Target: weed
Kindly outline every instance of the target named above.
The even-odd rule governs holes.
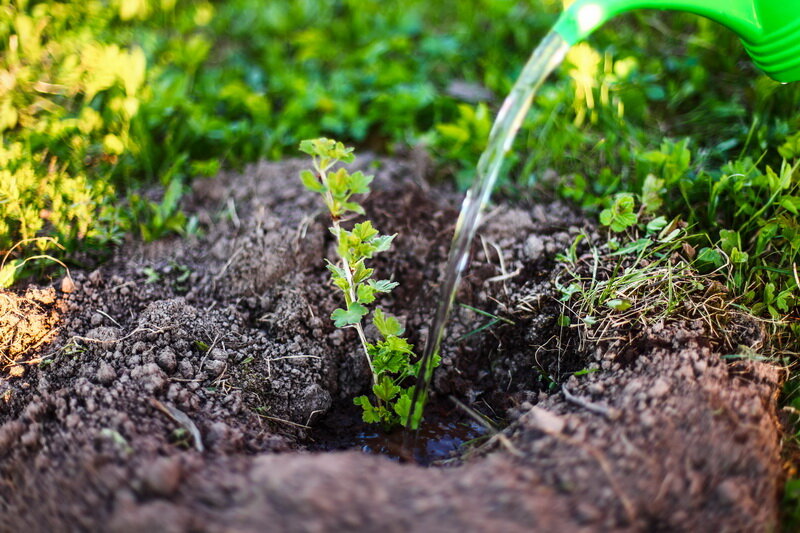
[[[380,235],[369,220],[353,224],[349,231],[342,224],[351,221],[354,215],[365,215],[364,208],[352,197],[369,194],[372,177],[359,171],[351,174],[343,167],[333,170],[337,163],[350,163],[354,161],[353,149],[331,139],[321,138],[301,142],[299,149],[313,158],[313,170],[302,171],[299,177],[306,188],[320,195],[331,217],[332,225],[329,229],[336,239],[337,245],[338,265],[329,261],[327,266],[332,276],[332,282],[343,294],[345,306],[334,311],[331,316],[336,328],[355,328],[372,375],[374,402],[367,395],[354,398],[354,403],[362,408],[364,422],[379,423],[388,428],[398,425],[408,418],[413,396],[413,386],[403,388],[403,383],[419,374],[419,363],[411,363],[414,358],[413,347],[403,336],[404,330],[397,318],[385,313],[378,307],[372,312],[372,322],[381,337],[374,343],[368,343],[362,322],[369,313],[368,305],[374,303],[378,296],[391,292],[398,284],[389,280],[377,280],[372,277],[375,270],[367,266],[367,260],[389,249],[395,235]],[[411,425],[416,429],[423,414],[418,410]],[[433,368],[439,363],[435,359]]]
[[[587,236],[574,242],[583,242],[585,252],[579,255],[574,244],[570,251],[562,255],[563,273],[556,283],[563,309],[559,325],[577,330],[582,349],[586,342],[596,343],[613,340],[633,323],[639,329],[663,320],[681,318],[702,320],[721,337],[725,338],[725,313],[731,303],[731,298],[719,283],[713,284],[710,279],[703,281],[693,265],[693,261],[685,256],[692,249],[686,244],[693,238],[678,220],[655,219],[650,222],[630,225],[623,244],[595,243]],[[630,196],[630,209],[632,214],[633,200]]]

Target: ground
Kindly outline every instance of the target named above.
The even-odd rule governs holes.
[[[332,256],[332,240],[315,196],[300,188],[296,175],[305,162],[264,163],[196,183],[185,210],[197,217],[204,234],[152,243],[127,242],[112,261],[93,271],[75,271],[56,287],[4,293],[3,339],[28,339],[3,343],[8,374],[1,378],[0,445],[0,530],[221,531],[330,531],[347,530],[500,531],[560,530],[645,531],[672,530],[773,531],[778,525],[781,472],[777,396],[783,377],[780,369],[756,360],[724,358],[728,341],[706,320],[679,319],[637,323],[595,342],[576,343],[574,330],[560,325],[555,282],[563,268],[554,260],[580,232],[598,235],[593,223],[562,203],[499,205],[489,212],[474,248],[472,265],[462,285],[434,383],[436,413],[463,422],[467,415],[451,407],[450,396],[494,420],[502,433],[489,432],[456,457],[427,467],[357,450],[325,451],[342,447],[342,434],[333,435],[337,420],[348,418],[355,449],[364,427],[352,419],[351,397],[366,390],[370,377],[353,332],[334,329],[328,317],[339,301],[327,281],[324,258]],[[423,158],[379,159],[364,156],[358,163],[378,176],[366,211],[382,233],[399,233],[393,250],[375,263],[378,271],[402,284],[382,305],[403,320],[415,345],[426,337],[460,197],[446,188],[427,184]],[[739,343],[755,346],[764,341],[760,325],[744,315],[729,318]],[[492,320],[474,308],[505,318],[482,330]]]

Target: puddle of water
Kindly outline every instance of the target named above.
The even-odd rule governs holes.
[[[363,432],[356,435],[353,443],[364,452],[385,455],[397,460],[410,461],[423,466],[428,466],[459,456],[466,450],[461,447],[466,443],[484,436],[487,432],[486,428],[473,421],[466,420],[461,422],[443,421],[423,422],[420,427],[413,450],[405,450],[404,445],[404,433],[402,428],[387,434],[380,431],[368,432]]]
[[[360,418],[360,412],[348,407],[322,421],[315,433],[309,448],[318,451],[350,450],[357,449],[366,453],[383,455],[397,461],[410,462],[424,466],[430,466],[440,464],[449,459],[457,458],[466,451],[465,444],[487,435],[488,431],[485,427],[457,412],[440,413],[434,412],[426,413],[426,418],[422,423],[412,451],[404,447],[404,429],[400,428],[388,433],[382,431],[380,427],[363,423]]]

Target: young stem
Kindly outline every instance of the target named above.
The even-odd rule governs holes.
[[[342,267],[347,281],[348,289],[345,293],[346,297],[346,304],[357,301],[356,291],[351,268],[347,260],[342,256]],[[369,366],[373,384],[377,385],[377,375],[372,364],[367,345],[367,340],[361,322],[353,325],[356,330]],[[333,226],[337,239],[337,245],[341,243],[341,228],[339,219],[331,213]],[[315,161],[315,165],[322,183],[329,189],[326,171],[330,167],[320,168]],[[325,194],[326,203],[330,209],[333,205],[333,198],[329,190]],[[379,404],[381,399],[378,399]]]
[[[361,322],[353,325],[357,332],[367,361],[369,366],[374,384],[377,384],[377,377],[368,351],[366,338]],[[348,293],[347,295],[350,302],[354,302],[357,301],[355,290],[355,285],[353,281],[352,272],[349,263],[342,257],[342,267],[344,271],[348,286]],[[333,226],[336,232],[337,240],[340,240],[340,234],[341,228],[338,220],[333,219]]]

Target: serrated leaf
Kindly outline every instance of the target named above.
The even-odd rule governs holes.
[[[313,192],[321,193],[325,193],[327,189],[325,187],[316,176],[314,173],[309,170],[304,170],[300,172],[300,178],[304,186],[309,190]]]
[[[390,292],[399,285],[397,282],[393,282],[388,280],[369,280],[368,283],[375,291],[383,293],[388,293]]]
[[[352,232],[353,235],[357,237],[360,241],[364,242],[368,242],[374,237],[378,234],[378,230],[373,227],[371,221],[365,221],[354,225]]]
[[[628,194],[623,194],[617,197],[617,198],[612,206],[602,211],[600,215],[600,222],[615,232],[621,232],[637,223],[638,217],[634,212],[635,203],[633,197]]]
[[[385,341],[386,348],[392,351],[404,353],[412,353],[413,347],[406,339],[393,335],[389,335]]]
[[[600,223],[605,226],[610,226],[612,222],[613,214],[611,209],[609,208],[602,210],[599,217]]]
[[[346,199],[348,191],[348,184],[349,176],[345,168],[340,168],[333,172],[329,172],[327,175],[327,179],[331,195],[336,199],[342,201]]]
[[[353,399],[355,405],[362,407],[362,418],[365,423],[378,423],[381,421],[381,417],[372,404],[367,396],[360,396]]]
[[[372,390],[376,397],[386,402],[390,402],[395,396],[401,392],[401,388],[393,383],[391,378],[387,376],[383,376],[378,384],[373,385]]]
[[[369,186],[375,177],[371,175],[365,175],[360,170],[350,175],[349,186],[352,194],[368,194],[370,190]]]
[[[411,398],[407,392],[402,394],[394,404],[393,409],[400,418],[402,425],[406,423],[409,413],[411,405]]]
[[[392,242],[396,236],[396,235],[387,235],[381,236],[374,238],[371,242],[374,248],[374,253],[382,252],[388,250],[391,246]]]
[[[316,149],[315,140],[304,140],[300,142],[299,149],[300,151],[313,156],[318,155]]]
[[[621,213],[616,216],[616,221],[612,225],[612,230],[620,232],[629,227],[635,225],[638,219],[637,215],[634,213]]]
[[[384,338],[387,338],[391,336],[398,336],[403,334],[405,330],[404,329],[396,318],[383,312],[381,308],[376,308],[373,314],[373,323]]]
[[[387,350],[382,346],[377,348],[373,356],[372,362],[374,370],[377,374],[388,373],[394,374],[399,372],[408,365],[408,355],[402,352]]]
[[[375,269],[365,267],[362,261],[356,264],[353,274],[353,282],[357,284],[365,281],[371,276]]]
[[[357,289],[357,299],[359,303],[365,304],[369,304],[375,301],[376,298],[375,295],[376,290],[371,286],[367,284],[360,284]]]
[[[359,323],[368,312],[367,308],[357,302],[352,302],[346,310],[341,308],[337,309],[332,313],[331,318],[333,320],[336,327],[340,328]]]
[[[326,263],[326,268],[335,276],[344,278],[346,276],[345,272],[342,268],[338,266],[326,259],[327,265]]]

